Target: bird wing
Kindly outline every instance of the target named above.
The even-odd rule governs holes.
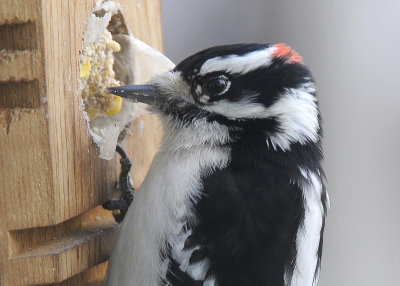
[[[218,170],[203,179],[203,196],[194,206],[194,210],[197,215],[196,223],[187,223],[182,229],[179,241],[170,245],[168,269],[166,279],[172,286],[213,285],[272,285],[276,286],[284,285],[285,272],[291,265],[295,252],[295,238],[304,211],[304,207],[300,188],[291,182],[284,170],[280,170],[273,166],[240,166],[236,167],[232,165],[224,169]]]

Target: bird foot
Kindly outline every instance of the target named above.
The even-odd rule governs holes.
[[[121,157],[120,162],[121,166],[121,170],[116,188],[120,194],[118,198],[105,202],[103,205],[104,208],[112,211],[115,220],[119,223],[123,220],[134,198],[134,189],[131,178],[129,174],[132,166],[132,163],[126,153],[121,146],[117,145],[116,150]]]

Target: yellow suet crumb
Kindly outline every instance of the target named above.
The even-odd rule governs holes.
[[[89,60],[86,60],[86,62],[82,64],[81,63],[80,70],[80,77],[83,78],[88,76],[90,72],[91,68],[91,64]]]
[[[119,81],[115,79],[115,73],[113,70],[114,59],[113,52],[118,52],[121,48],[119,44],[112,39],[112,35],[108,30],[104,30],[101,36],[96,42],[90,43],[84,46],[80,59],[80,76],[83,88],[82,91],[82,95],[85,105],[85,109],[88,114],[90,120],[94,119],[101,116],[111,115],[119,112],[122,105],[122,98],[108,93],[105,89],[108,87],[121,85]]]
[[[115,96],[113,101],[111,103],[108,110],[105,114],[108,115],[112,115],[119,112],[121,108],[122,104],[122,98],[119,96]]]

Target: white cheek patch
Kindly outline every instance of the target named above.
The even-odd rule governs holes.
[[[218,57],[212,58],[204,62],[200,70],[200,74],[203,75],[214,72],[223,71],[233,74],[244,74],[256,69],[270,65],[273,59],[273,55],[277,48],[273,46],[261,50],[250,52],[241,56],[235,55],[224,57]]]
[[[268,108],[261,104],[256,102],[253,98],[259,94],[250,95],[238,102],[231,102],[227,100],[221,100],[212,105],[203,107],[205,110],[222,115],[230,119],[236,119],[275,118],[279,125],[279,131],[268,133],[267,144],[276,150],[279,148],[283,150],[289,150],[292,143],[298,142],[303,145],[309,142],[317,142],[319,139],[318,132],[320,127],[318,117],[319,114],[316,97],[312,94],[316,91],[313,82],[309,82],[296,89],[286,89],[286,92],[273,104]]]
[[[226,100],[221,100],[217,102],[213,105],[202,107],[206,110],[215,113],[220,114],[230,119],[251,118],[266,118],[266,116],[268,109],[264,106],[251,100],[251,98],[247,98],[249,99],[244,99],[238,102],[233,102]]]

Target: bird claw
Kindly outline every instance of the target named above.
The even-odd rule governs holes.
[[[119,223],[123,220],[134,198],[134,189],[131,178],[129,174],[132,164],[129,158],[126,153],[121,146],[117,145],[116,150],[121,157],[120,162],[121,166],[121,170],[118,181],[117,185],[117,189],[120,193],[120,197],[116,199],[113,199],[104,203],[103,207],[108,210],[111,210],[113,214],[115,220]]]

